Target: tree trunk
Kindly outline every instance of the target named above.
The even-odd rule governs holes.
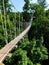
[[[5,25],[4,29],[5,35],[4,33],[5,39],[6,45],[8,42],[8,38],[7,31],[6,20],[6,16],[5,9],[4,0],[3,0],[3,4],[4,16],[4,21]]]

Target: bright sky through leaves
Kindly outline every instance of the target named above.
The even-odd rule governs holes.
[[[19,12],[23,11],[24,1],[25,0],[10,0],[14,6],[15,6],[16,10],[13,9],[13,11],[19,11]],[[35,2],[33,3],[37,2],[37,0],[33,0],[30,2]],[[49,4],[49,0],[45,0],[47,1],[47,4]],[[49,8],[49,7],[48,6],[48,8]]]

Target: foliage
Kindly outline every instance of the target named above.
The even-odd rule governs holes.
[[[49,14],[48,16],[49,12],[48,14],[49,10],[47,10],[45,11],[43,7],[44,6],[36,5],[32,5],[32,9],[36,10],[35,11],[34,16],[35,16],[34,23],[33,21],[32,26],[28,34],[29,40],[32,40],[32,38],[36,37],[36,39],[40,38],[41,34],[43,36],[44,40],[43,45],[44,43],[47,48],[49,47]],[[38,17],[37,18],[37,16],[38,16]],[[49,49],[48,50],[49,52]]]
[[[10,12],[8,16],[7,14],[6,20],[6,24],[7,34],[8,39],[7,39],[9,43],[12,39],[16,38],[15,37],[14,34],[15,36],[15,32],[14,28],[16,28],[16,37],[19,33],[19,29],[18,31],[19,27],[19,13],[20,15],[20,25],[21,29],[20,32],[22,32],[23,28],[22,27],[23,23],[22,22],[22,13],[16,12]],[[4,19],[4,15],[0,13],[0,42],[1,48],[6,44],[5,41],[5,34],[4,36],[5,32],[4,34],[5,28],[5,23],[3,19]],[[15,19],[15,17],[16,17],[16,18]],[[14,20],[13,21],[13,19],[14,19]]]
[[[32,23],[32,26],[30,30],[30,33],[33,33],[30,36],[33,36],[28,38],[33,38],[35,36],[35,37],[38,37],[40,35],[41,36],[41,35],[44,35],[45,32],[48,26],[49,21],[48,18],[45,16],[45,11],[44,11],[44,8],[41,6],[40,5],[34,5],[32,6],[32,9],[34,9],[35,10],[35,13],[34,13],[35,19],[34,19],[34,22]],[[37,17],[38,16],[38,17]],[[33,31],[32,30],[33,30]],[[31,31],[32,31],[32,32]],[[29,33],[28,33],[29,34]]]
[[[33,19],[33,22],[30,30],[29,31],[28,36],[27,36],[17,44],[18,46],[17,50],[16,47],[12,52],[12,56],[9,58],[8,56],[4,61],[5,65],[41,65],[41,62],[46,59],[48,59],[48,55],[46,54],[48,54],[47,49],[45,46],[48,46],[49,48],[48,44],[49,42],[48,43],[49,39],[49,14],[48,16],[49,10],[45,11],[44,7],[43,7],[45,4],[45,0],[41,1],[43,0],[40,1],[38,0],[38,3],[41,5],[34,4],[32,5],[31,3],[31,10],[35,10],[35,13],[33,14],[35,17],[35,19]],[[8,42],[14,38],[14,33],[15,35],[14,31],[15,33],[14,28],[14,23],[16,23],[16,30],[18,30],[17,27],[19,26],[19,14],[20,16],[21,14],[20,21],[22,21],[21,17],[22,19],[22,13],[23,15],[23,19],[28,22],[30,18],[30,13],[28,13],[28,12],[30,8],[30,0],[24,0],[25,2],[25,6],[24,4],[23,11],[25,12],[21,13],[17,12],[19,13],[14,13],[13,12],[9,13],[10,17],[9,21],[7,18],[6,22],[8,35]],[[2,25],[2,21],[5,27],[5,24],[2,20],[0,15],[0,30],[1,34],[0,35],[0,39],[1,43],[0,44],[0,48],[4,46],[5,44],[5,42],[4,39],[5,41],[4,36],[4,31]],[[15,15],[16,14],[17,18],[16,16],[16,21],[17,19],[18,22],[13,22],[12,23],[13,19],[11,18],[14,18],[15,19],[14,17]],[[42,3],[43,6],[41,6]],[[23,22],[20,23],[21,25],[22,23]],[[17,33],[19,31],[15,32]],[[47,45],[45,45],[46,43]],[[8,0],[7,1],[8,3]]]
[[[47,54],[47,50],[43,45],[41,41],[40,43],[40,40],[35,41],[37,40],[35,39],[34,39],[29,43],[31,44],[27,44],[26,47],[22,48],[27,51],[27,55],[34,64],[39,63],[43,60],[48,58]]]
[[[47,9],[45,13],[47,18],[49,19],[49,8],[48,11]]]
[[[25,4],[23,8],[23,17],[24,23],[25,21],[28,22],[30,18],[30,13],[28,12],[30,8],[30,0],[24,0],[25,2]]]
[[[12,65],[33,65],[33,64],[27,57],[27,52],[19,48],[20,49],[16,49],[18,50],[14,52],[11,58],[5,58],[7,59],[3,62],[6,62],[5,65],[9,65],[7,64]],[[28,63],[28,61],[29,61],[29,62]]]
[[[30,0],[24,0],[25,2],[25,6],[24,4],[23,10],[27,12],[29,9],[30,4]]]
[[[37,0],[38,4],[45,7],[46,3],[46,0]]]
[[[29,41],[32,41],[33,38],[35,38],[36,40],[39,40],[37,44],[38,52],[39,52],[39,49],[42,48],[40,51],[43,50],[45,47],[44,46],[49,47],[48,45],[48,42],[49,40],[48,39],[49,39],[48,33],[49,33],[49,19],[47,18],[45,13],[46,11],[44,10],[44,7],[40,5],[37,5],[37,4],[31,5],[31,8],[32,10],[35,10],[34,16],[35,18],[33,19],[33,22],[30,30],[28,34]],[[42,54],[41,52],[39,53],[39,55],[36,56],[35,53],[33,51],[34,55],[33,55],[33,59],[34,57],[37,57],[38,60],[37,60],[37,63],[39,61],[39,57],[41,58],[41,61],[44,60],[44,56],[46,57],[48,57]],[[44,53],[45,53],[45,51],[47,51],[45,48]],[[42,40],[40,40],[42,36]],[[37,56],[39,56],[38,58]],[[38,45],[39,45],[39,48]],[[37,50],[37,49],[35,48]],[[37,53],[38,54],[38,53]],[[41,53],[41,54],[40,54]],[[35,55],[35,56],[34,56]],[[45,58],[46,59],[46,58]],[[36,60],[36,59],[35,60]]]
[[[47,49],[44,47],[43,44],[42,44],[43,42],[41,42],[41,37],[40,40],[33,39],[30,43],[29,41],[26,41],[28,39],[26,38],[27,39],[21,42],[18,48],[15,50],[15,52],[13,52],[13,54],[11,58],[6,58],[4,62],[7,65],[9,64],[10,65],[10,64],[13,64],[13,65],[16,64],[16,65],[19,65],[20,64],[20,65],[41,65],[41,61],[48,58],[49,57],[47,56]],[[41,42],[41,43],[40,42]],[[23,44],[24,44],[24,45]],[[8,60],[9,59],[9,60]]]
[[[11,8],[11,6],[13,5],[9,4],[9,0],[4,0],[4,5],[6,13],[6,14],[10,12]],[[0,0],[0,9],[2,13],[4,12],[3,5],[3,0]]]

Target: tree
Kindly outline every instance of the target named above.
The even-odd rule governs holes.
[[[27,52],[26,51],[21,49],[20,47],[19,49],[16,49],[18,50],[14,52],[11,58],[6,58],[5,62],[4,60],[5,65],[33,65],[33,64],[29,59],[27,56]],[[28,61],[29,61],[29,62],[28,63]]]
[[[45,18],[44,7],[36,4],[34,5],[33,6],[32,4],[31,9],[35,10],[34,17],[35,15],[35,19],[33,20],[34,22],[32,24],[30,31],[28,33],[29,40],[31,40],[35,37],[38,38],[44,33],[41,33],[45,30],[42,31],[43,27],[46,22],[47,18],[45,21],[46,16]],[[44,22],[43,23],[43,21],[44,21]],[[33,31],[34,31],[34,32],[33,33]],[[30,35],[30,33],[31,33],[31,34]]]
[[[47,47],[49,53],[49,10],[46,10],[45,14],[47,18],[47,19],[46,23],[47,21],[46,25],[46,29],[44,35],[44,42],[46,47]]]
[[[47,10],[45,11],[43,6],[39,5],[32,5],[32,9],[36,10],[35,11],[34,15],[35,17],[34,22],[33,22],[30,30],[28,34],[29,40],[33,40],[31,39],[35,37],[38,38],[42,35],[43,35],[44,39],[43,45],[44,43],[46,47],[49,48],[49,43],[48,45],[49,41],[49,33],[48,35],[49,31],[49,26],[48,28],[49,24],[49,10]],[[49,52],[49,49],[48,50]]]
[[[6,65],[10,64],[9,65],[11,64],[16,65],[14,64],[19,65],[39,65],[37,64],[41,65],[42,60],[43,60],[48,58],[47,54],[47,50],[43,45],[43,37],[40,38],[40,41],[38,38],[36,41],[35,37],[30,43],[27,36],[27,39],[25,36],[25,39],[23,41],[18,44],[19,45],[17,49],[16,48],[14,52],[13,53],[13,54],[11,58],[6,58],[4,62],[5,64]]]
[[[10,12],[11,8],[11,6],[13,5],[9,4],[9,0],[4,0],[4,2],[5,6],[4,4],[6,14]],[[2,13],[4,12],[3,5],[3,0],[0,0],[0,9]]]
[[[24,0],[25,4],[23,8],[23,20],[27,22],[28,22],[30,18],[30,14],[28,12],[30,8],[30,0]]]
[[[38,4],[45,7],[46,3],[46,0],[37,0]]]
[[[0,5],[1,15],[2,23],[2,27],[4,31],[5,42],[8,43],[8,39],[7,26],[6,24],[7,20],[6,22],[7,18],[7,14],[10,10],[11,6],[11,4],[9,4],[9,0],[5,1],[7,0],[0,0]],[[3,23],[3,21],[4,21],[4,22]]]
[[[48,44],[48,39],[49,39],[48,33],[49,33],[49,28],[48,27],[49,26],[49,19],[45,16],[45,10],[44,10],[44,7],[40,5],[35,4],[35,5],[32,5],[32,8],[31,9],[35,10],[34,16],[35,16],[35,19],[33,20],[34,22],[33,22],[30,30],[28,34],[29,41],[32,41],[33,38],[35,38],[36,40],[39,40],[40,42],[38,42],[39,44],[37,46],[40,45],[40,47],[39,47],[40,48],[40,47],[43,47],[44,48],[43,46],[48,46],[47,44]],[[43,43],[41,43],[40,38],[43,37]],[[42,46],[40,44],[42,44]],[[45,43],[47,43],[45,44]],[[37,48],[38,48],[38,47]],[[44,57],[44,56],[43,56]]]
[[[29,43],[31,44],[27,44],[26,47],[22,48],[27,51],[27,55],[29,58],[33,63],[34,64],[40,63],[41,65],[41,61],[48,58],[47,54],[47,50],[43,45],[43,41],[42,40],[44,39],[41,39],[42,37],[39,39],[41,40],[37,39],[38,40],[34,39]],[[41,43],[41,41],[42,41],[42,42]]]
[[[47,9],[45,13],[47,18],[49,19],[49,8],[48,11]]]

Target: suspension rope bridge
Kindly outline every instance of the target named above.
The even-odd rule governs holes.
[[[23,38],[27,32],[28,32],[30,28],[32,23],[32,18],[27,28],[21,33],[13,40],[7,44],[6,43],[5,47],[3,47],[0,51],[0,63],[2,63],[3,62],[5,58],[8,54],[15,46],[22,38],[23,40]]]
[[[6,56],[8,56],[8,55],[12,49],[16,46],[17,46],[17,44],[22,38],[23,40],[23,38],[27,33],[30,29],[32,22],[33,17],[32,19],[31,17],[31,19],[28,26],[26,28],[23,32],[19,34],[16,38],[12,40],[7,44],[0,50],[0,65],[5,65],[3,64],[2,64]],[[4,12],[5,24],[6,22],[5,12],[4,1],[4,0],[3,1],[3,6]],[[17,9],[15,7],[14,5],[14,9]],[[6,24],[5,25],[5,30],[6,28]],[[12,2],[11,1],[11,3],[12,3]],[[20,25],[19,26],[20,28]],[[4,27],[3,26],[3,28],[4,28]],[[7,35],[6,34],[6,36],[7,36]]]

